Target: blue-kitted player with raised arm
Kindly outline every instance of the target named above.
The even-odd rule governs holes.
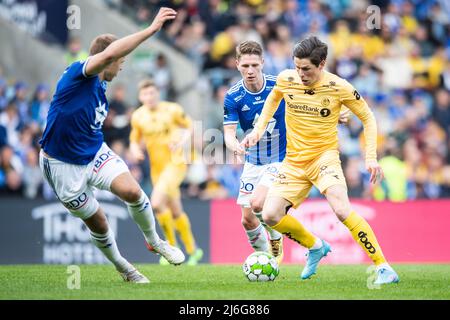
[[[124,57],[159,30],[165,22],[176,18],[176,11],[169,8],[161,8],[150,26],[143,30],[120,39],[110,34],[103,34],[93,40],[90,47],[90,55],[86,60],[73,63],[65,70],[58,83],[48,114],[46,127],[41,140],[40,166],[45,178],[52,188],[58,198],[71,214],[82,219],[90,231],[92,241],[113,264],[125,281],[140,283],[149,283],[148,279],[143,275],[120,254],[113,234],[109,227],[105,214],[93,194],[93,188],[108,190],[125,202],[130,214],[141,230],[149,246],[157,253],[163,255],[171,264],[181,264],[185,258],[182,251],[161,240],[155,229],[155,221],[149,199],[132,176],[123,160],[104,143],[101,129],[108,112],[108,102],[105,95],[106,83],[112,81],[121,69]]]

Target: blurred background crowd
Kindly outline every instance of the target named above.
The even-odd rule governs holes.
[[[214,0],[161,1],[145,0],[104,0],[109,7],[129,17],[142,26],[147,26],[160,6],[169,6],[178,9],[178,17],[157,35],[160,39],[189,58],[200,71],[199,83],[212,92],[212,99],[204,128],[216,128],[222,131],[223,98],[231,84],[240,79],[235,64],[234,48],[240,41],[254,40],[262,44],[265,50],[264,73],[276,75],[286,68],[293,68],[292,50],[294,43],[313,33],[329,45],[329,54],[326,68],[351,82],[372,108],[378,123],[378,154],[386,177],[382,184],[376,187],[371,186],[364,166],[362,130],[361,122],[353,115],[347,125],[339,125],[341,159],[351,197],[381,200],[403,201],[413,199],[450,197],[450,2],[445,0],[394,0],[390,1],[308,0],[258,0],[236,1]],[[50,198],[53,194],[43,183],[38,163],[39,139],[43,130],[52,94],[50,84],[44,82],[32,88],[22,79],[5,79],[0,66],[0,194],[16,195],[31,198],[42,196]],[[103,127],[106,142],[125,159],[136,178],[150,191],[148,162],[135,163],[129,155],[128,146],[129,122],[131,113],[138,105],[137,98],[133,100],[126,99],[126,85],[113,82],[109,90],[110,111]],[[243,166],[236,164],[208,164],[196,156],[183,185],[183,196],[204,199],[236,197],[239,191],[239,177]],[[172,83],[177,74],[171,67],[164,54],[157,55],[153,69],[148,73],[158,85],[163,100],[177,100]],[[67,47],[66,64],[87,58],[87,50],[77,38],[71,38]],[[372,4],[381,8],[379,26],[369,23],[371,13],[366,10]],[[200,156],[204,146],[194,146]],[[319,192],[315,188],[310,196],[319,197]]]

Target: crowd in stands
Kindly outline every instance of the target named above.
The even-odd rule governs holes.
[[[339,125],[341,159],[351,197],[397,201],[426,198],[430,199],[450,197],[450,7],[449,1],[442,0],[340,1],[320,0],[257,0],[235,1],[213,0],[162,1],[146,0],[103,0],[110,6],[130,16],[141,26],[148,24],[158,7],[163,5],[176,8],[179,12],[176,20],[165,27],[158,37],[186,55],[198,68],[205,91],[211,92],[211,101],[208,105],[206,127],[221,129],[222,104],[224,95],[232,83],[240,79],[235,65],[234,48],[242,40],[255,40],[262,44],[265,50],[264,73],[276,75],[286,68],[292,68],[292,49],[295,43],[312,33],[330,45],[326,68],[351,82],[374,112],[378,125],[378,155],[386,177],[382,184],[375,187],[371,186],[364,166],[362,124],[355,116],[351,117],[348,125]],[[51,95],[48,84],[42,84],[32,89],[23,81],[9,83],[0,72],[0,193],[17,193],[32,198],[42,194],[50,196],[51,192],[43,188],[38,166],[38,140],[43,129]],[[206,164],[201,157],[204,146],[196,146],[196,155],[183,185],[183,196],[203,199],[236,197],[239,187],[239,177],[242,166],[238,164]],[[132,172],[144,186],[149,186],[149,170],[146,165],[133,162],[127,150],[130,114],[137,105],[137,101],[126,101],[124,85],[113,83],[110,94],[110,112],[104,124],[105,141],[126,160]],[[157,79],[164,99],[173,100],[170,88],[170,67],[162,53],[156,65],[161,71]],[[68,63],[84,56],[79,42],[70,41],[67,59]],[[373,15],[376,11],[366,10],[371,4],[380,9],[379,21]],[[321,196],[315,188],[310,195],[316,197]]]

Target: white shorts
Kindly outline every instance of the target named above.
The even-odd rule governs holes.
[[[251,207],[250,202],[251,197],[254,190],[259,185],[270,187],[278,173],[281,163],[277,162],[264,165],[256,165],[246,162],[245,162],[243,171],[240,180],[240,188],[239,195],[237,199],[237,204],[247,208]]]
[[[41,150],[39,159],[40,167],[45,179],[49,184],[60,201],[67,208],[71,214],[84,220],[92,216],[99,209],[99,203],[94,197],[93,188],[110,191],[111,182],[119,175],[129,171],[127,166],[123,160],[117,155],[104,143],[103,144],[93,159],[88,165],[77,165],[66,163],[56,159],[45,156]]]

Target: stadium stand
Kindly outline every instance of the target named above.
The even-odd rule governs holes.
[[[367,1],[318,1],[314,0],[262,1],[227,1],[217,0],[201,1],[103,0],[110,9],[130,19],[137,25],[144,25],[156,11],[157,3],[177,8],[179,12],[177,19],[163,30],[158,39],[190,61],[199,75],[196,84],[188,84],[185,88],[175,83],[176,75],[167,54],[160,52],[152,69],[152,74],[167,99],[175,101],[183,90],[198,91],[200,107],[194,103],[184,104],[188,112],[198,107],[201,111],[195,119],[203,121],[203,128],[222,129],[222,100],[228,86],[239,78],[234,61],[234,47],[240,41],[250,39],[261,42],[266,49],[265,72],[273,75],[292,66],[291,56],[293,44],[306,35],[316,34],[332,47],[327,69],[351,81],[374,111],[379,127],[379,158],[387,177],[382,185],[374,188],[368,184],[361,152],[362,138],[362,124],[354,116],[348,125],[339,127],[341,155],[351,197],[382,200],[403,201],[407,199],[432,199],[450,197],[450,6],[448,1],[429,0],[423,1],[409,0],[371,1],[382,9],[382,28],[370,30],[367,26]],[[29,85],[24,77],[8,76],[2,70],[6,62],[0,59],[0,194],[24,196],[30,198],[41,196],[52,197],[51,193],[43,187],[37,167],[38,140],[45,122],[45,114],[51,98],[51,87],[55,84],[44,77],[37,84]],[[237,178],[234,185],[230,179],[236,169],[235,165],[208,164],[198,160],[206,145],[195,145],[197,154],[184,184],[184,196],[204,199],[234,197],[239,187]],[[149,169],[134,163],[128,155],[127,140],[130,112],[138,105],[127,87],[113,82],[111,93],[111,110],[104,125],[105,137],[112,148],[126,159],[136,177],[149,188]],[[320,196],[316,189],[312,196]]]

